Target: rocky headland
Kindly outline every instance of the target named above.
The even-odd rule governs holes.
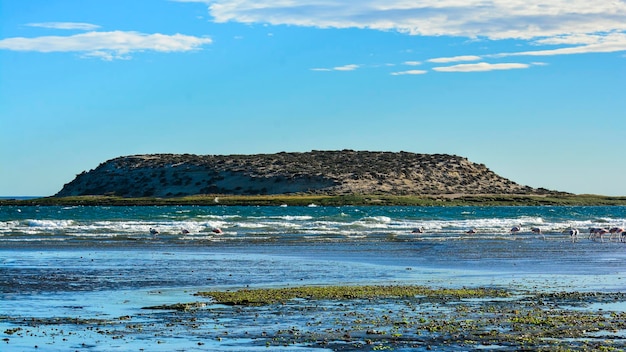
[[[339,151],[314,151],[302,153],[287,153],[244,155],[216,155],[158,154],[123,156],[105,162],[92,170],[83,172],[59,191],[54,197],[93,195],[109,195],[123,197],[178,197],[203,194],[230,195],[320,194],[327,195],[363,194],[412,195],[470,195],[493,194],[522,195],[542,195],[558,193],[541,188],[537,189],[521,185],[495,174],[484,165],[471,162],[460,156],[441,154],[420,154],[405,152],[378,152],[343,150]]]

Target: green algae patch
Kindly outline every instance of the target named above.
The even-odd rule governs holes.
[[[593,308],[597,304],[623,301],[624,295],[620,293],[580,292],[564,292],[552,293],[507,291],[485,288],[438,289],[419,286],[304,286],[284,288],[250,289],[231,291],[202,292],[197,294],[212,298],[216,304],[208,310],[236,316],[239,322],[264,326],[260,339],[266,342],[268,347],[276,347],[297,345],[347,351],[403,350],[408,349],[429,350],[443,347],[447,350],[476,350],[492,348],[504,351],[532,350],[543,351],[572,351],[623,350],[626,345],[626,313]],[[219,306],[220,304],[238,306],[234,309]],[[231,338],[236,334],[229,332]]]
[[[448,297],[457,299],[466,298],[499,297],[506,297],[510,294],[504,291],[486,288],[435,289],[421,286],[389,286],[368,285],[364,286],[309,286],[282,288],[245,289],[234,291],[217,291],[199,292],[197,296],[210,297],[218,304],[233,305],[266,305],[285,302],[294,299],[321,300],[344,300],[412,297],[420,296],[444,298]]]

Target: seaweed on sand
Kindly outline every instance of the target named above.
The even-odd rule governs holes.
[[[344,299],[366,299],[392,297],[410,297],[421,296],[438,297],[447,296],[459,298],[480,297],[503,297],[508,296],[507,292],[500,290],[485,288],[437,289],[420,286],[409,286],[395,285],[387,286],[368,285],[364,286],[310,286],[283,288],[247,289],[235,291],[220,291],[200,292],[196,295],[214,298],[216,303],[231,305],[263,305],[277,303],[297,298],[304,299],[329,299],[333,300]]]

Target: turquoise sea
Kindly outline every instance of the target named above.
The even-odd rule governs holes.
[[[620,292],[626,290],[626,244],[617,237],[589,238],[589,228],[625,227],[626,207],[326,207],[311,205],[307,207],[168,206],[132,207],[34,207],[0,206],[0,336],[1,351],[148,351],[265,350],[281,329],[306,328],[308,316],[304,313],[265,311],[258,307],[253,315],[212,304],[210,300],[193,296],[199,291],[314,285],[389,284],[423,285],[433,287],[486,287],[553,292],[566,291]],[[200,301],[207,305],[201,316],[188,317],[179,312],[142,309],[153,306]],[[338,350],[311,342],[284,346],[280,350]],[[572,227],[580,230],[579,238],[572,238],[566,231]],[[521,225],[522,231],[512,234],[510,228]],[[543,234],[531,233],[531,227],[540,227]],[[324,312],[342,309],[331,305]],[[621,311],[626,307],[618,305],[612,308]],[[468,229],[476,229],[476,234],[467,234]],[[212,232],[219,227],[223,233]]]

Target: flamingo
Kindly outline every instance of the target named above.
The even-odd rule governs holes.
[[[624,234],[624,228],[614,227],[610,229],[609,230],[610,234],[610,239],[612,239],[613,235],[617,235],[621,242],[622,236],[623,232]]]
[[[545,235],[543,234],[541,229],[537,227],[533,227],[532,229],[531,227],[531,230],[533,233],[542,235],[542,236],[545,240]]]
[[[568,230],[566,230],[570,236],[570,237],[574,243],[578,238],[579,230],[575,228],[570,227]]]
[[[590,234],[589,238],[591,239],[593,236],[593,238],[600,237],[600,239],[603,243],[603,236],[608,233],[610,233],[609,230],[602,228],[590,228],[589,230]]]
[[[512,227],[510,231],[513,234],[520,232],[522,228],[520,223],[520,225]]]
[[[603,236],[608,233],[610,233],[609,230],[603,228],[599,230],[598,233],[600,236],[601,240],[603,240]]]
[[[591,239],[596,236],[601,229],[599,228],[592,227],[590,228],[589,229],[589,239]]]

